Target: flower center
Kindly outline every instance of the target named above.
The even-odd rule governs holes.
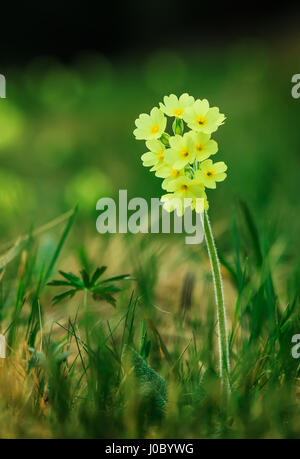
[[[206,123],[206,118],[202,116],[200,116],[196,119],[196,123],[200,126],[204,126]]]
[[[205,145],[199,142],[195,145],[196,150],[199,152],[203,152],[205,148],[204,146]]]
[[[159,161],[163,161],[164,159],[164,152],[162,151],[161,150],[158,154],[158,159]]]
[[[173,113],[174,113],[175,116],[181,116],[183,113],[183,109],[174,109]]]
[[[156,124],[152,126],[150,130],[151,135],[152,134],[156,134],[159,130],[159,126],[160,125]]]
[[[179,177],[180,173],[180,171],[175,169],[174,168],[171,172],[172,177],[177,178]]]
[[[180,152],[180,157],[184,159],[189,157],[190,155],[190,153],[187,148],[183,148]]]
[[[183,183],[180,187],[180,190],[184,192],[187,192],[189,189],[188,185],[184,184]]]
[[[210,169],[206,171],[205,174],[207,178],[211,178],[215,175],[215,171],[211,169]]]

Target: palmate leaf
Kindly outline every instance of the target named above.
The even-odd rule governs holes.
[[[98,267],[95,271],[92,277],[91,281],[91,285],[94,285],[102,274],[106,271],[107,267],[105,266],[101,266],[103,267]]]
[[[93,298],[96,300],[100,301],[104,299],[108,302],[113,306],[115,307],[116,303],[116,301],[112,295],[112,293],[117,293],[121,291],[121,289],[113,285],[110,285],[105,287],[99,286],[95,287],[92,289],[93,293]]]
[[[83,289],[85,286],[83,280],[82,280],[78,277],[72,273],[67,273],[63,271],[59,270],[60,274],[68,280],[70,284],[78,288],[79,289]]]
[[[76,289],[72,289],[60,294],[53,297],[52,301],[55,305],[56,304],[69,297],[69,298],[73,298],[76,293]]]
[[[106,292],[117,293],[121,291],[121,289],[113,284],[106,286],[102,286],[101,284],[94,287],[91,290],[94,292]]]
[[[83,282],[86,288],[89,288],[91,283],[90,280],[90,278],[88,272],[84,269],[80,271]]]
[[[122,290],[111,282],[113,281],[117,282],[131,279],[128,274],[116,276],[100,281],[99,280],[102,274],[106,271],[107,267],[103,266],[96,269],[91,277],[85,268],[80,271],[81,278],[70,272],[68,273],[61,270],[59,272],[65,280],[53,280],[46,285],[57,287],[64,287],[62,286],[71,287],[67,291],[55,296],[52,301],[56,304],[65,299],[73,297],[78,291],[89,291],[96,301],[100,301],[104,300],[114,306],[116,305],[116,301],[112,294],[120,292]]]
[[[59,280],[54,280],[52,281],[47,283],[48,286],[68,286],[71,284],[67,281]]]
[[[93,297],[96,301],[100,301],[105,300],[110,304],[115,307],[116,305],[116,301],[114,297],[108,293],[102,291],[98,293],[97,292],[93,293]]]
[[[126,275],[122,275],[109,278],[105,279],[99,282],[102,284],[109,282],[115,281],[128,280],[135,280],[128,274],[124,274]]]

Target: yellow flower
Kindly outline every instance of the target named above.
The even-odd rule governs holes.
[[[159,139],[162,135],[164,131],[166,126],[167,120],[162,111],[159,108],[155,107],[151,110],[150,115],[146,114],[141,114],[135,122],[136,128],[133,132],[137,140],[146,140]]]
[[[184,169],[180,170],[174,169],[171,170],[171,175],[170,175],[164,179],[164,180],[162,183],[162,188],[166,190],[167,190],[168,187],[170,183],[180,177],[185,176]]]
[[[225,116],[219,113],[219,108],[215,107],[210,108],[207,99],[199,100],[198,98],[192,106],[187,107],[183,115],[183,118],[190,128],[190,129],[208,134],[210,134],[216,131],[220,125],[224,124]]]
[[[183,169],[188,163],[192,163],[195,159],[195,152],[193,147],[193,143],[190,135],[187,133],[182,136],[178,135],[169,138],[170,148],[166,152],[165,157],[166,163],[171,164],[174,169]]]
[[[156,170],[155,175],[160,178],[164,178],[164,179],[169,177],[173,179],[180,177],[182,175],[184,175],[184,169],[174,169],[172,165],[165,163],[163,165],[156,167]]]
[[[163,203],[163,208],[168,212],[172,212],[176,210],[178,216],[182,216],[184,212],[183,213],[183,209],[182,200],[180,199],[175,197],[174,193],[169,193],[162,196],[160,201]]]
[[[197,199],[194,201],[194,205],[193,209],[197,212],[195,213],[202,213],[209,210],[209,204],[206,193],[204,192],[203,200],[201,199]]]
[[[199,213],[204,211],[208,209],[208,203],[203,184],[198,184],[196,181],[185,176],[182,176],[177,179],[171,181],[167,184],[166,189],[169,193],[166,195],[162,196],[161,200],[164,204],[164,209],[170,212],[175,210],[179,216],[183,215],[185,208],[190,207],[194,210]]]
[[[160,178],[164,178],[165,179],[162,183],[162,188],[166,190],[166,187],[169,182],[178,178],[185,175],[184,169],[174,169],[172,165],[164,163],[163,165],[156,167],[156,170],[155,175]]]
[[[210,134],[206,134],[202,132],[198,132],[190,131],[190,133],[189,134],[192,140],[195,153],[196,157],[195,158],[198,162],[202,161],[208,158],[212,155],[218,152],[218,145],[216,141],[212,140]]]
[[[148,150],[141,158],[145,167],[150,167],[157,177],[163,179],[162,188],[168,192],[161,199],[165,209],[171,212],[175,210],[178,215],[183,215],[184,211],[187,206],[199,213],[203,213],[209,206],[204,187],[211,188],[216,188],[216,182],[222,182],[226,177],[227,165],[223,162],[213,163],[210,157],[218,152],[218,143],[210,137],[225,121],[225,116],[219,112],[219,107],[210,107],[206,99],[196,100],[185,92],[179,98],[173,94],[164,97],[163,103],[160,103],[160,108],[154,107],[149,114],[141,114],[135,122],[136,126],[134,134],[137,139],[145,139]],[[166,131],[167,119],[165,115],[175,118],[172,125],[174,135],[170,136]],[[191,129],[184,134],[185,123]]]
[[[213,163],[213,160],[208,159],[200,164],[200,170],[195,172],[194,181],[205,186],[205,187],[213,189],[216,188],[216,182],[220,182],[224,180],[228,176],[225,172],[227,169],[226,163],[222,162]]]
[[[169,96],[165,96],[164,99],[164,104],[160,103],[160,109],[168,116],[172,117],[174,116],[178,118],[182,118],[186,108],[190,106],[194,103],[194,98],[186,93],[184,93],[178,98],[176,95],[172,94]]]
[[[146,145],[149,150],[149,151],[143,154],[141,158],[143,162],[143,166],[148,167],[152,167],[151,171],[163,164],[164,160],[164,157],[165,147],[159,140],[153,139],[154,140],[150,140],[146,141]]]
[[[169,192],[175,193],[177,196],[181,196],[186,198],[201,197],[202,197],[204,188],[202,185],[198,185],[195,181],[185,175],[174,180],[168,185],[167,190]]]

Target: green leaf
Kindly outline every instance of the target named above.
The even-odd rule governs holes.
[[[72,351],[70,350],[68,351],[66,351],[62,353],[55,357],[55,361],[58,362],[60,362],[67,359],[68,356],[72,354]]]
[[[240,206],[242,210],[247,227],[251,238],[255,253],[258,267],[259,266],[261,266],[263,262],[263,258],[261,248],[259,237],[259,234],[255,223],[251,213],[247,205],[244,201],[240,201]]]
[[[101,284],[91,289],[94,292],[108,292],[117,293],[121,291],[122,290],[118,287],[112,284],[112,285],[105,286],[101,286]]]
[[[143,358],[132,348],[129,346],[125,346],[125,353],[129,353],[132,363],[134,367],[134,371],[136,378],[145,397],[153,404],[152,409],[158,414],[159,411],[162,415],[166,407],[167,401],[167,385],[165,380],[147,364]]]
[[[72,273],[67,273],[63,271],[60,270],[59,273],[69,281],[72,285],[77,287],[79,289],[84,289],[85,286],[82,280],[78,277]]]
[[[60,294],[55,296],[52,300],[53,304],[56,304],[69,297],[71,298],[75,295],[76,291],[77,290],[73,289]]]
[[[114,297],[108,293],[106,292],[101,291],[100,293],[95,292],[93,295],[93,297],[96,301],[100,301],[105,300],[110,304],[115,307],[116,305],[116,301]]]
[[[55,280],[48,282],[47,285],[50,286],[70,286],[70,282],[65,281],[61,280]]]
[[[133,278],[128,274],[124,274],[126,275],[121,275],[105,279],[99,282],[97,285],[105,283],[114,281],[127,280],[133,280]]]
[[[90,282],[89,275],[85,269],[84,269],[80,271],[84,285],[87,288],[89,288],[91,284]]]
[[[91,281],[91,285],[94,285],[95,283],[99,278],[106,270],[108,268],[105,266],[101,266],[103,267],[98,267],[95,271],[92,277]]]
[[[66,226],[64,232],[63,232],[58,244],[51,261],[50,262],[49,266],[44,279],[44,285],[46,284],[52,273],[55,264],[57,260],[65,241],[74,221],[75,217],[77,213],[78,207],[76,206],[73,212],[69,218]]]

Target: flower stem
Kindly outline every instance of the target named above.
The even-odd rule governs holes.
[[[223,291],[222,280],[219,261],[211,227],[210,224],[207,212],[204,212],[204,230],[210,261],[214,284],[217,309],[218,327],[219,354],[220,362],[220,376],[222,387],[222,396],[226,405],[230,394],[230,381],[229,374],[230,370],[229,355],[229,349],[227,329],[225,305]]]

